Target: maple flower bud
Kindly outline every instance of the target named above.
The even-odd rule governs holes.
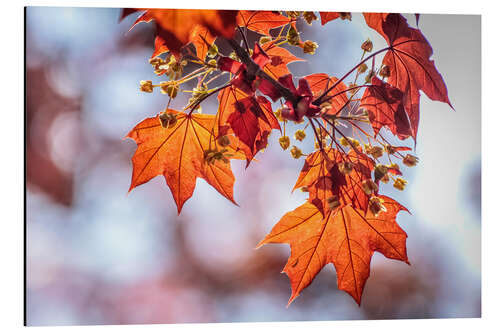
[[[230,58],[234,60],[238,61],[240,60],[238,56],[236,55],[235,51],[232,51],[229,55]]]
[[[384,165],[379,164],[375,166],[374,173],[374,177],[376,182],[380,180],[386,175],[387,175],[388,169],[388,167]]]
[[[267,36],[262,36],[261,38],[260,36],[259,43],[261,45],[271,41],[272,39],[271,37]]]
[[[304,42],[303,47],[303,51],[304,53],[313,55],[318,47],[318,44],[315,42],[308,40]]]
[[[379,75],[383,78],[390,77],[390,69],[389,67],[384,65],[381,69],[380,68]]]
[[[300,188],[301,191],[305,193],[309,192],[308,187],[306,186],[304,186]]]
[[[362,63],[358,68],[358,72],[361,73],[367,72],[365,71],[369,68],[368,67],[365,63]]]
[[[210,47],[207,52],[207,56],[210,58],[215,58],[218,54],[218,48],[216,44],[214,42]]]
[[[380,180],[381,181],[386,184],[390,181],[389,175],[387,174],[383,176]]]
[[[230,143],[230,139],[225,135],[223,136],[222,136],[217,139],[217,143],[221,146],[223,147],[227,147]]]
[[[362,43],[361,48],[363,50],[367,52],[371,52],[373,48],[373,44],[371,40],[369,39],[366,40],[366,41]]]
[[[312,25],[312,22],[318,19],[314,12],[310,11],[306,11],[303,13],[303,17],[306,22],[310,25]]]
[[[280,122],[286,121],[282,116],[282,108],[278,108],[274,113],[274,114],[278,121],[282,121]]]
[[[398,177],[399,178],[396,178],[393,185],[394,187],[395,188],[401,191],[403,191],[404,190],[407,183],[407,181],[402,178]]]
[[[292,25],[290,25],[290,27],[287,33],[286,40],[289,44],[295,46],[299,46],[300,44],[300,37],[298,32],[294,26]]]
[[[286,11],[287,16],[293,19],[294,19],[298,18],[301,14],[301,12],[299,11]]]
[[[374,196],[375,197],[371,197],[369,201],[369,208],[372,213],[376,216],[382,211],[387,211],[384,205],[383,204],[384,200],[378,197]]]
[[[215,59],[211,59],[207,62],[208,66],[215,68],[217,67],[217,61]]]
[[[318,141],[315,141],[315,149],[319,149],[320,147],[320,145]],[[325,147],[327,144],[325,139],[322,139],[321,142],[322,143],[322,147]]]
[[[374,193],[378,191],[378,185],[371,179],[367,179],[362,182],[362,188],[364,192],[368,195],[374,194]]]
[[[177,118],[175,114],[169,113],[166,111],[161,113],[160,112],[159,119],[161,124],[163,128],[172,128],[177,122]]]
[[[409,167],[411,167],[415,166],[418,162],[419,158],[410,154],[407,154],[403,159],[403,164],[404,164]]]
[[[400,170],[400,169],[399,165],[395,163],[391,163],[388,167],[392,169]]]
[[[358,140],[353,138],[349,137],[348,138],[342,137],[339,141],[341,145],[346,146],[352,147],[353,146],[357,148],[360,145]]]
[[[140,83],[140,90],[143,92],[151,93],[153,92],[153,88],[152,81],[150,80],[141,80]]]
[[[283,150],[287,150],[290,145],[290,140],[288,136],[283,136],[279,138],[279,143]]]
[[[332,210],[333,210],[339,207],[341,204],[339,200],[337,195],[334,195],[326,199],[326,203],[327,203],[329,209]]]
[[[365,83],[371,83],[372,78],[375,77],[376,77],[376,72],[372,70],[371,69],[367,75],[366,75],[365,79]]]
[[[349,12],[340,12],[340,17],[342,20],[346,20],[346,19],[350,21],[351,21],[352,17],[351,13]]]
[[[299,141],[303,141],[306,136],[306,134],[304,130],[297,130],[294,135],[294,138]]]
[[[294,159],[298,159],[302,156],[303,156],[301,149],[297,148],[299,147],[293,146],[291,150],[291,154]]]
[[[385,145],[385,150],[386,150],[388,154],[392,155],[395,154],[396,150],[393,146],[389,145]]]
[[[354,166],[352,163],[348,162],[341,162],[339,163],[338,164],[338,168],[339,170],[342,174],[347,175],[351,173],[354,167]]]
[[[179,86],[170,82],[163,82],[159,83],[162,84],[161,88],[161,92],[164,94],[166,94],[172,98],[173,99],[176,97],[179,89]]]
[[[384,155],[383,154],[384,151],[382,147],[378,146],[365,146],[366,153],[370,155],[374,158],[379,158]]]

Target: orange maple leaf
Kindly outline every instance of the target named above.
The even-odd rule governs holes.
[[[309,84],[311,90],[315,98],[321,95],[329,88],[336,84],[335,88],[334,88],[327,93],[326,96],[331,97],[328,102],[332,108],[326,112],[332,115],[339,113],[348,103],[348,99],[346,94],[347,86],[342,82],[337,82],[339,78],[331,77],[324,73],[317,73],[315,74],[311,74],[305,77]]]
[[[287,64],[298,61],[304,61],[304,59],[299,58],[294,55],[286,49],[275,45],[276,44],[275,40],[262,44],[262,48],[266,53],[270,60],[263,68],[264,71],[276,80],[280,77],[285,75],[290,74]]]
[[[134,127],[126,137],[134,140],[137,144],[137,149],[132,157],[133,167],[132,179],[129,191],[159,175],[164,176],[180,212],[184,204],[193,194],[197,177],[202,178],[225,197],[234,203],[233,192],[234,177],[229,163],[221,157],[243,159],[242,154],[236,151],[234,138],[230,138],[230,144],[223,148],[216,142],[217,132],[216,120],[214,115],[198,114],[188,114],[169,109],[167,113],[176,116],[176,121],[173,126],[163,127],[158,116],[145,119]],[[209,159],[207,153],[217,151],[221,153],[217,158]]]
[[[222,90],[218,96],[219,102],[218,117],[219,135],[234,134],[239,140],[238,148],[245,153],[247,161],[247,167],[258,151],[266,147],[268,137],[272,129],[280,129],[280,125],[272,111],[271,103],[265,98],[261,96],[250,95],[233,86],[229,86]]]
[[[347,154],[333,148],[325,148],[327,149],[317,151],[308,155],[293,190],[303,187],[306,187],[309,193],[309,202],[315,205],[322,214],[326,214],[330,209],[330,198],[337,198],[340,206],[351,205],[363,212],[367,210],[369,201],[369,197],[365,192],[363,188],[363,181],[371,179],[371,171],[374,167],[374,163],[372,159],[363,153],[352,150]],[[345,174],[340,171],[343,163],[350,163],[351,172]]]
[[[197,49],[197,56],[204,60],[203,54],[206,54],[206,50],[201,52],[198,48],[204,48],[202,44],[206,45],[202,37],[209,43],[213,42],[216,36],[220,36],[230,38],[233,36],[236,26],[236,16],[239,11],[231,10],[212,10],[158,9],[137,9],[136,11],[146,10],[134,23],[131,29],[137,24],[141,22],[146,22],[155,21],[157,29],[157,35],[155,41],[155,49],[152,58],[164,52],[169,51],[177,57],[180,53],[180,49],[192,41]],[[126,9],[122,14],[122,18],[131,13],[135,10]]]
[[[403,102],[410,121],[412,136],[416,141],[417,130],[418,132],[420,89],[431,99],[447,103],[453,108],[448,98],[447,88],[441,75],[437,70],[434,63],[430,58],[433,53],[432,48],[419,29],[410,28],[405,18],[400,14],[372,13],[364,13],[366,23],[384,37],[390,47],[383,59],[383,64],[389,67],[390,72],[388,83],[402,91],[404,95]]]
[[[248,29],[264,35],[269,35],[269,30],[275,28],[283,26],[291,22],[293,20],[288,17],[282,15],[277,11],[253,11],[241,10],[237,16],[237,22],[238,26],[245,27]]]
[[[370,212],[366,213],[350,206],[340,207],[323,216],[316,206],[306,203],[294,210],[285,214],[266,237],[259,243],[258,247],[268,243],[289,243],[291,250],[291,254],[283,270],[289,277],[292,290],[288,305],[310,284],[321,269],[329,263],[333,263],[337,273],[337,280],[338,288],[347,292],[360,305],[365,283],[370,273],[370,262],[374,251],[378,251],[388,258],[400,260],[409,264],[406,251],[406,234],[395,221],[396,217],[399,211],[407,209],[389,197],[379,196],[384,202],[385,210],[376,215]]]
[[[399,89],[392,86],[376,77],[373,77],[371,85],[367,87],[361,99],[360,107],[368,110],[370,122],[374,131],[374,135],[377,136],[381,128],[385,126],[390,129],[393,134],[398,136],[402,140],[406,139],[412,134],[408,117],[404,109],[403,100],[403,94]]]
[[[330,21],[334,20],[340,17],[340,12],[320,12],[321,24],[324,25]]]

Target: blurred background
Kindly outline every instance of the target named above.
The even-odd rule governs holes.
[[[178,217],[172,195],[161,176],[127,194],[132,168],[130,159],[136,147],[134,142],[122,139],[137,122],[161,112],[168,99],[159,93],[147,94],[139,92],[139,80],[160,81],[148,63],[155,34],[151,24],[141,24],[128,33],[136,14],[119,23],[120,9],[28,7],[26,16],[27,224],[27,325],[63,325],[371,319],[480,317],[481,313],[481,157],[480,16],[421,15],[419,26],[433,47],[436,66],[446,80],[454,112],[445,104],[421,97],[421,118],[416,154],[421,158],[418,167],[403,170],[409,183],[405,192],[398,192],[388,185],[382,190],[409,208],[412,214],[400,213],[397,221],[408,234],[408,255],[412,266],[375,254],[360,308],[346,292],[337,290],[334,265],[326,266],[307,289],[286,309],[290,288],[287,276],[280,273],[289,255],[288,245],[267,245],[255,251],[255,246],[284,214],[304,202],[306,196],[299,191],[290,193],[304,161],[293,159],[278,146],[279,133],[271,134],[269,148],[245,171],[243,162],[233,160],[232,167],[236,177],[235,198],[240,207],[233,205],[202,180],[198,180],[195,192]],[[289,65],[296,77],[321,72],[340,77],[353,66],[361,55],[360,44],[369,37],[374,43],[374,49],[385,47],[384,41],[366,26],[360,14],[353,13],[352,21],[335,20],[322,27],[318,20],[311,26],[299,25],[303,40],[312,39],[320,45],[315,55],[304,55],[300,49],[290,50],[308,61]],[[202,106],[205,113],[215,113],[217,104],[215,98]],[[187,97],[177,98],[174,107],[186,105]],[[414,15],[406,15],[411,25],[415,26]],[[301,147],[307,154],[309,145]]]

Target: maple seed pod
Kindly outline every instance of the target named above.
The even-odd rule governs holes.
[[[152,81],[150,80],[141,80],[140,83],[140,90],[143,92],[151,93],[153,92],[153,88]]]
[[[294,138],[299,141],[303,141],[306,136],[306,134],[304,130],[297,130],[294,135]]]
[[[340,12],[339,15],[340,13],[340,18],[343,20],[347,20],[351,21],[352,17],[351,13],[349,12]]]
[[[332,210],[333,210],[339,207],[341,204],[339,200],[337,195],[334,195],[334,196],[327,198],[326,201],[327,204],[329,209]]]
[[[402,178],[398,177],[399,178],[396,178],[394,182],[393,187],[401,191],[403,191],[404,190],[407,183],[407,181]]]
[[[267,36],[262,36],[261,38],[260,36],[259,43],[261,45],[271,41],[272,39],[271,37]]]
[[[368,67],[365,63],[362,63],[358,68],[358,72],[361,73],[367,72],[365,71],[369,68]]]
[[[366,40],[366,41],[362,43],[361,48],[363,50],[366,52],[371,52],[373,48],[373,44],[371,40],[369,39]]]
[[[290,145],[290,140],[288,136],[283,136],[279,138],[279,143],[283,150],[287,150]]]
[[[378,185],[371,179],[367,179],[362,182],[362,188],[364,192],[368,195],[370,195],[376,193],[378,190]]]
[[[218,54],[218,48],[216,44],[214,42],[210,47],[207,52],[207,56],[210,58],[215,58]]]
[[[384,165],[379,164],[375,166],[374,173],[374,177],[376,182],[380,180],[385,176],[386,176],[388,171],[388,167]]]
[[[310,25],[312,25],[312,22],[318,19],[314,12],[310,11],[306,11],[303,13],[303,17],[306,22]]]
[[[300,46],[300,37],[298,32],[294,26],[292,25],[290,25],[290,27],[287,33],[286,40],[288,43],[289,44],[293,46]]]
[[[380,198],[375,196],[373,197],[371,197],[369,201],[369,208],[372,213],[376,216],[382,211],[387,211],[387,210],[383,204],[384,200]]]
[[[380,69],[379,74],[382,78],[390,77],[390,68],[388,66],[384,66]]]
[[[318,44],[315,42],[308,40],[306,41],[305,41],[302,47],[303,47],[303,52],[307,54],[311,54],[311,55],[315,54],[317,47],[318,49]]]
[[[294,159],[298,159],[302,156],[303,156],[301,149],[297,148],[299,147],[293,146],[290,152],[291,152],[291,154]]]
[[[223,147],[227,147],[230,143],[230,139],[225,135],[223,136],[222,136],[217,139],[217,143],[221,146]]]
[[[411,167],[415,166],[418,162],[419,158],[410,154],[407,154],[403,159],[403,164],[404,164],[409,167]]]
[[[166,112],[162,112],[161,114],[160,112],[159,119],[161,124],[163,128],[172,128],[177,122],[177,118],[175,114],[168,113]]]
[[[347,175],[351,173],[354,167],[354,165],[350,162],[342,162],[338,163],[338,168],[341,173],[345,175]]]

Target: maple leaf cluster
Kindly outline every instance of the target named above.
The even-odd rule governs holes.
[[[167,108],[154,117],[145,119],[133,128],[127,136],[137,142],[137,150],[132,158],[133,170],[130,190],[160,175],[164,176],[180,213],[184,204],[193,194],[197,178],[202,178],[234,204],[233,187],[235,179],[231,169],[230,159],[245,160],[247,167],[267,146],[270,133],[274,130],[282,132],[278,143],[296,159],[304,158],[304,164],[294,188],[308,193],[307,201],[293,211],[286,213],[259,245],[270,243],[289,243],[291,254],[284,268],[291,282],[292,293],[289,304],[306,288],[325,265],[332,262],[336,269],[338,287],[348,293],[360,304],[365,283],[370,273],[370,261],[375,250],[387,257],[409,263],[406,251],[406,234],[396,222],[397,213],[408,210],[393,199],[379,193],[382,183],[392,182],[395,189],[403,190],[407,183],[402,177],[399,161],[409,167],[417,165],[418,157],[408,153],[410,147],[392,145],[380,132],[384,127],[401,140],[411,138],[416,141],[419,122],[419,103],[421,90],[431,99],[450,104],[446,86],[431,57],[432,49],[420,30],[409,26],[402,14],[363,13],[366,24],[380,34],[387,42],[387,47],[374,51],[372,42],[368,39],[361,45],[362,59],[340,78],[317,72],[295,80],[288,67],[290,63],[303,60],[291,53],[289,48],[302,49],[304,54],[314,54],[318,46],[314,41],[302,40],[297,23],[301,20],[310,25],[319,19],[322,26],[335,19],[352,20],[351,13],[336,12],[262,11],[144,9],[123,9],[122,17],[141,11],[135,23],[154,21],[157,30],[151,62],[157,75],[169,79],[153,85],[152,80],[141,81],[141,91],[152,92],[158,87],[168,98]],[[284,134],[288,123],[306,124],[293,135],[299,144],[308,134],[314,137],[314,146],[311,153],[305,154],[295,145],[290,149],[290,138]],[[168,106],[180,91],[191,94],[188,104],[181,110],[173,110]],[[216,94],[219,104],[216,114],[201,114],[202,102]],[[182,90],[185,83],[196,80],[193,90]],[[383,56],[381,68],[375,68],[375,56]],[[230,49],[225,55],[218,49]]]

